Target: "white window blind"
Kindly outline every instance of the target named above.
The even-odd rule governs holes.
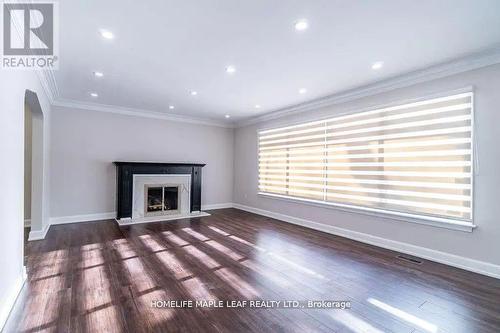
[[[472,222],[472,119],[472,92],[469,92],[392,107],[339,116],[328,119],[279,128],[259,131],[259,191],[264,194],[306,199],[311,201],[345,205],[394,212],[407,213],[424,217],[433,217]]]

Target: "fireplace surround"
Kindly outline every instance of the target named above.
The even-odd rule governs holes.
[[[186,209],[191,213],[195,213],[201,211],[201,173],[202,169],[205,164],[193,163],[169,163],[147,162],[124,162],[118,161],[114,162],[117,172],[117,193],[116,197],[117,213],[117,220],[126,219],[132,219],[133,215],[133,207],[134,201],[133,197],[134,189],[134,176],[166,176],[179,177],[184,176],[190,178],[189,185],[189,207]],[[167,185],[164,187],[169,187],[170,181],[165,181],[159,185],[155,182],[151,185],[157,187],[161,185]],[[187,204],[187,202],[178,202],[179,208]],[[147,198],[143,197],[141,201],[147,202]],[[177,193],[181,198],[181,190]],[[171,187],[180,186],[177,184]]]

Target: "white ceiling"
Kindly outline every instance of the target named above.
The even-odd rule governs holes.
[[[468,0],[380,0],[376,1],[294,0],[273,1],[263,0],[174,1],[158,0],[139,1],[135,0],[60,1],[60,69],[55,73],[60,99],[103,104],[187,116],[224,120],[225,113],[231,115],[231,121],[252,117],[361,86],[464,56],[500,45],[500,0]],[[294,22],[302,17],[309,21],[309,30],[295,32]],[[104,40],[98,32],[103,28],[115,33],[114,40]],[[374,61],[384,61],[384,67],[376,72],[370,68]],[[237,71],[231,76],[224,71],[227,65],[234,65]],[[93,71],[103,71],[104,77],[98,79],[93,76]],[[307,87],[307,94],[298,94],[298,88]],[[90,92],[98,92],[99,98],[90,98]],[[199,92],[196,97],[190,96],[191,89]],[[167,105],[175,105],[175,110],[169,110]]]

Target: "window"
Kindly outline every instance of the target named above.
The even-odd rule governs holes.
[[[259,131],[259,190],[261,194],[298,199],[320,203],[331,204],[440,221],[472,223],[472,153],[473,93],[469,92],[402,105],[334,117],[330,119]]]

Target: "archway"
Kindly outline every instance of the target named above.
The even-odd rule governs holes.
[[[25,241],[28,241],[28,234],[32,234],[33,231],[38,231],[43,229],[43,203],[44,183],[43,179],[44,171],[44,115],[37,96],[33,91],[26,90],[25,95],[25,186],[24,190],[25,194],[24,198],[25,228],[28,223],[29,231],[25,229]]]

